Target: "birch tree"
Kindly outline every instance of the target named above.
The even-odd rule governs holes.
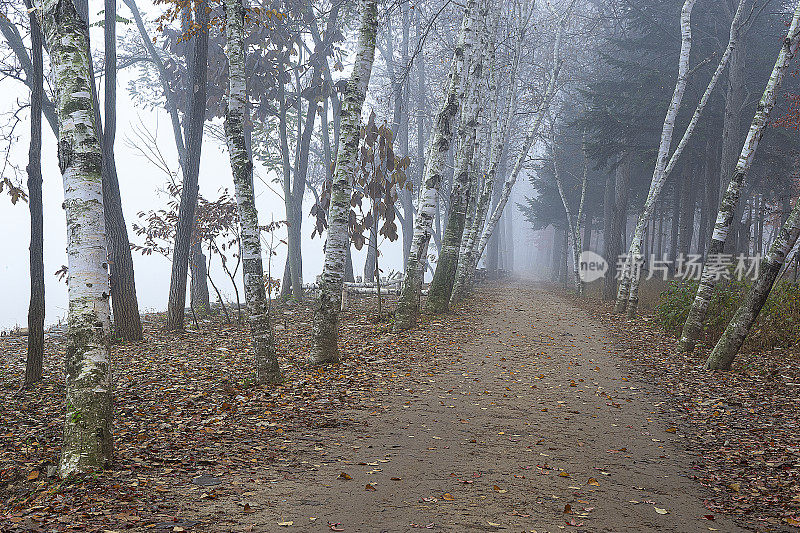
[[[225,115],[225,136],[230,157],[239,218],[243,282],[256,366],[256,381],[274,383],[280,381],[280,370],[274,347],[273,337],[265,288],[260,241],[260,232],[253,185],[253,165],[246,141],[246,128],[250,127],[245,68],[246,56],[244,33],[245,10],[242,0],[226,0],[224,5],[225,25],[225,51],[228,61],[229,75],[227,108]]]
[[[571,241],[573,250],[573,274],[576,290],[579,296],[584,296],[584,285],[579,274],[579,259],[582,249],[581,228],[586,192],[588,173],[588,163],[585,156],[585,138],[582,144],[582,150],[584,153],[584,159],[583,174],[581,184],[581,191],[577,215],[573,219],[573,214],[564,187],[561,175],[558,158],[555,126],[551,126],[551,142],[553,161],[553,167],[554,177],[564,210],[567,226],[567,230]]]
[[[761,261],[758,278],[750,289],[706,361],[706,369],[715,370],[730,370],[733,360],[741,348],[746,337],[764,305],[779,274],[786,261],[788,255],[794,247],[800,235],[800,201],[796,201],[793,209],[770,248],[768,255]]]
[[[59,472],[62,477],[101,469],[112,457],[112,392],[110,346],[110,289],[105,238],[102,173],[102,146],[97,134],[90,65],[91,59],[88,43],[88,26],[79,15],[73,0],[45,0],[39,5],[42,28],[50,57],[59,128],[58,146],[59,166],[63,176],[67,237],[69,308],[65,372],[66,376],[66,414]]]
[[[460,106],[460,93],[466,56],[470,58],[477,42],[477,8],[478,0],[467,0],[460,32],[452,60],[443,103],[437,115],[430,134],[423,181],[421,199],[414,225],[414,231],[399,299],[395,313],[394,331],[410,329],[416,322],[419,311],[419,302],[428,246],[432,233],[432,225],[438,209],[437,199],[445,170],[445,163],[453,138],[454,121],[459,114]]]
[[[429,312],[438,313],[447,311],[454,282],[465,223],[468,218],[468,210],[472,181],[475,170],[474,160],[479,150],[478,121],[483,99],[486,73],[490,71],[486,64],[486,52],[489,36],[494,30],[494,25],[487,23],[488,3],[479,4],[478,17],[480,21],[478,41],[481,45],[473,51],[474,56],[465,58],[469,66],[465,70],[464,84],[466,91],[459,123],[459,143],[455,158],[455,174],[450,196],[450,209],[433,278],[430,285],[426,308]]]
[[[477,255],[478,259],[482,256],[490,239],[494,232],[505,208],[517,179],[524,166],[531,148],[539,133],[539,129],[557,91],[559,76],[563,66],[562,51],[563,34],[574,7],[575,1],[573,0],[562,15],[557,14],[552,6],[548,4],[554,17],[558,21],[555,39],[553,47],[553,62],[549,76],[549,80],[538,109],[518,155],[512,171],[504,182],[498,201],[489,219],[479,242]]]
[[[712,237],[708,249],[707,258],[719,256],[723,251],[747,174],[752,164],[760,141],[769,122],[769,116],[776,102],[777,90],[786,74],[800,45],[800,1],[795,6],[793,18],[769,79],[761,98],[739,157],[738,162],[719,207]],[[693,351],[703,329],[706,314],[717,280],[714,274],[709,269],[709,261],[706,261],[693,303],[684,326],[679,346],[685,352]]]
[[[533,13],[533,4],[526,4],[524,8],[515,3],[515,16],[519,21],[508,86],[509,95],[505,115],[505,121],[501,131],[500,127],[499,104],[497,78],[497,68],[495,64],[495,43],[492,47],[492,58],[489,66],[492,70],[490,81],[490,93],[494,94],[494,103],[489,123],[491,130],[491,139],[490,158],[480,193],[477,199],[474,219],[462,238],[462,252],[458,261],[453,290],[450,299],[451,307],[464,299],[471,289],[479,256],[478,251],[479,238],[484,227],[490,206],[498,169],[509,139],[517,104],[517,77],[523,45],[526,41],[526,32]]]
[[[638,307],[639,271],[634,265],[640,259],[645,231],[655,208],[656,202],[665,183],[685,149],[725,68],[728,64],[731,56],[737,45],[740,37],[740,22],[744,9],[745,0],[740,0],[731,24],[728,43],[682,137],[671,156],[669,152],[676,119],[686,87],[689,74],[689,59],[691,48],[691,11],[693,6],[688,0],[684,4],[681,16],[681,27],[682,41],[677,80],[673,97],[664,122],[656,163],[647,198],[637,223],[628,253],[618,291],[615,309],[619,312],[628,312],[628,316],[635,316]]]
[[[312,326],[312,352],[310,357],[311,363],[320,364],[338,361],[338,325],[346,263],[350,240],[348,230],[352,184],[351,179],[356,175],[362,111],[374,60],[377,29],[377,0],[361,0],[362,12],[354,66],[344,94],[341,112],[340,141],[332,185],[328,219],[329,225],[324,264],[320,285],[320,301],[314,314]]]

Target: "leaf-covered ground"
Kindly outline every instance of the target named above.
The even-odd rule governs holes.
[[[431,344],[418,334],[411,345],[408,335],[390,335],[390,322],[376,320],[372,303],[356,297],[352,310],[344,313],[340,346],[345,356],[342,365],[317,369],[304,364],[309,348],[311,311],[309,307],[283,307],[275,312],[277,348],[285,376],[284,384],[273,388],[251,386],[252,368],[246,327],[207,320],[181,334],[162,331],[162,315],[145,316],[145,342],[114,346],[115,406],[115,460],[112,470],[101,476],[64,484],[54,474],[60,448],[63,417],[63,336],[47,336],[44,381],[29,391],[20,391],[25,355],[25,338],[0,338],[0,531],[112,531],[130,529],[182,531],[195,523],[182,517],[187,496],[213,499],[217,490],[200,476],[247,472],[254,478],[265,476],[275,464],[291,461],[302,442],[286,443],[285,433],[312,428],[332,428],[350,423],[342,414],[352,409],[381,412],[381,398],[397,374],[409,370],[413,357],[424,357]]]
[[[276,310],[277,341],[286,380],[279,388],[253,387],[246,328],[210,320],[182,334],[164,333],[159,315],[147,316],[145,342],[116,347],[116,458],[111,471],[65,484],[52,475],[59,449],[63,412],[63,349],[56,334],[48,339],[45,381],[30,391],[18,391],[24,364],[25,340],[0,338],[0,531],[37,531],[355,531],[474,530],[547,531],[739,531],[728,517],[753,530],[796,531],[800,498],[797,410],[800,393],[797,359],[776,353],[744,356],[733,373],[712,375],[700,370],[701,354],[688,358],[675,353],[674,342],[645,319],[630,322],[611,315],[606,307],[519,284],[510,287],[486,286],[458,312],[425,320],[416,331],[400,335],[390,334],[390,321],[375,321],[374,299],[357,299],[342,323],[343,364],[322,369],[306,368],[311,312],[306,306]]]
[[[694,479],[711,490],[706,504],[709,510],[737,517],[752,528],[798,531],[795,526],[800,526],[800,359],[797,354],[780,350],[739,354],[732,371],[711,373],[701,369],[710,350],[701,347],[692,356],[677,351],[677,339],[664,333],[650,317],[644,317],[631,321],[614,314],[610,305],[592,301],[582,306],[601,319],[624,349],[621,354],[670,397],[681,416],[683,428],[688,437],[687,445],[696,457],[693,462]]]

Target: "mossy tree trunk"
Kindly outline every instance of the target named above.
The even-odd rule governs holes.
[[[325,248],[325,257],[320,286],[320,300],[314,314],[312,326],[312,352],[309,360],[316,365],[339,361],[338,340],[339,316],[348,249],[350,244],[349,229],[349,220],[352,180],[357,172],[357,162],[360,134],[362,108],[366,95],[374,60],[377,29],[377,0],[361,0],[362,12],[354,67],[345,91],[341,113],[341,125],[339,145],[331,192],[328,235]]]
[[[99,470],[111,460],[113,446],[112,431],[112,390],[110,348],[110,289],[105,238],[102,173],[102,144],[97,134],[88,41],[88,24],[80,17],[73,0],[46,0],[40,4],[41,24],[50,56],[59,126],[58,149],[59,163],[64,185],[64,205],[67,223],[68,284],[69,302],[66,356],[66,415],[59,473],[62,477]]]
[[[770,248],[769,254],[761,261],[758,278],[750,289],[708,358],[706,364],[706,368],[712,370],[730,370],[735,357],[741,348],[747,335],[758,317],[780,272],[786,261],[788,255],[794,247],[800,235],[800,201],[798,201]]]
[[[443,102],[437,115],[430,135],[424,170],[421,199],[414,225],[414,232],[406,264],[400,297],[396,308],[394,330],[410,329],[415,324],[419,313],[419,302],[424,275],[428,246],[432,233],[432,226],[438,210],[437,199],[445,171],[445,164],[453,138],[454,123],[461,107],[461,89],[465,57],[470,56],[477,42],[477,8],[478,0],[468,0],[466,4],[460,32],[452,60]]]
[[[253,182],[253,165],[247,145],[246,129],[250,127],[245,69],[246,55],[244,33],[245,10],[242,0],[225,0],[224,6],[225,22],[225,51],[229,67],[227,105],[225,116],[225,136],[230,157],[240,226],[242,268],[244,289],[255,359],[256,383],[274,383],[280,381],[280,370],[274,347],[274,341],[266,295],[260,241],[260,234]]]

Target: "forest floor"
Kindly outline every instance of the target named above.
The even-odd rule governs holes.
[[[694,363],[671,354],[671,342],[644,321],[623,322],[603,312],[527,284],[482,287],[468,306],[446,316],[426,319],[411,334],[389,334],[389,323],[369,319],[370,305],[362,299],[343,317],[345,363],[325,369],[307,369],[301,361],[307,350],[310,309],[282,309],[276,324],[287,384],[272,390],[249,385],[245,329],[211,322],[177,336],[160,332],[158,317],[149,318],[146,342],[118,348],[116,464],[106,476],[63,483],[50,476],[60,440],[61,406],[58,343],[51,340],[45,385],[15,396],[25,346],[4,345],[0,396],[0,531],[364,531],[668,531],[672,532],[768,530],[795,531],[800,494],[794,383],[778,378],[735,373],[707,381]]]

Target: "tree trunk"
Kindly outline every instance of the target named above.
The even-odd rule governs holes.
[[[658,215],[658,219],[656,232],[657,238],[654,252],[657,258],[661,261],[664,257],[663,245],[664,239],[664,220],[665,216],[664,209],[664,199],[662,196],[659,200],[657,211]]]
[[[736,167],[742,142],[741,127],[741,114],[744,103],[746,87],[745,79],[746,59],[746,53],[744,39],[732,54],[728,71],[728,78],[726,88],[725,107],[723,119],[722,142],[718,196],[717,205],[722,200],[730,179]]]
[[[563,63],[561,52],[563,34],[574,4],[573,2],[560,18],[553,48],[553,63],[547,87],[543,95],[541,103],[534,118],[532,126],[525,139],[512,171],[507,177],[494,210],[488,220],[486,228],[482,234],[478,248],[477,258],[480,258],[485,250],[489,239],[494,231],[507,203],[516,180],[526,161],[531,147],[538,134],[539,128],[557,90],[557,82]]]
[[[616,256],[618,252],[615,248],[616,241],[613,228],[613,221],[615,209],[615,187],[618,171],[613,174],[609,172],[606,176],[603,205],[603,256],[606,262],[609,266],[609,270],[603,279],[602,286],[602,299],[605,301],[613,300],[615,296],[615,285],[613,268],[617,261]]]
[[[491,70],[489,77],[489,93],[492,97],[492,112],[489,118],[490,137],[488,166],[484,176],[482,189],[476,200],[474,216],[462,239],[462,249],[458,262],[454,287],[451,296],[450,305],[455,305],[465,297],[472,288],[475,270],[479,259],[478,254],[479,241],[488,213],[499,168],[504,159],[505,149],[509,138],[517,103],[516,79],[522,47],[525,40],[525,27],[522,27],[515,46],[508,86],[509,90],[507,108],[505,112],[505,122],[502,129],[500,129],[499,89],[496,71],[493,66],[496,60],[496,44],[493,32],[491,36],[490,54],[488,66]]]
[[[466,56],[469,66],[465,72],[464,86],[466,95],[461,112],[459,127],[459,144],[455,159],[455,174],[454,184],[450,194],[450,209],[434,274],[429,290],[426,308],[429,312],[440,313],[448,310],[456,276],[464,233],[468,223],[473,185],[475,181],[475,165],[479,150],[478,119],[484,95],[482,90],[488,73],[492,70],[488,63],[485,50],[492,47],[488,43],[489,34],[495,30],[492,23],[490,29],[485,21],[481,26],[479,44],[471,56]],[[484,21],[488,12],[488,5],[484,4],[480,10],[479,17]]]
[[[409,256],[413,234],[414,208],[413,204],[412,191],[405,187],[400,190],[400,198],[403,214],[401,225],[403,240],[403,263],[405,264]],[[401,108],[405,108],[406,115],[398,125],[397,138],[399,142],[399,150],[401,157],[409,156],[409,118],[408,113],[409,105],[408,84],[406,80],[401,87],[402,103]],[[402,65],[404,69],[410,69],[409,58],[409,41],[410,27],[409,6],[407,1],[401,4],[402,18],[402,36],[401,51]]]
[[[103,194],[106,213],[105,218],[110,266],[111,301],[113,313],[114,335],[126,341],[138,341],[142,339],[142,331],[135,285],[134,269],[126,226],[123,213],[114,153],[114,147],[116,128],[116,82],[117,78],[116,41],[116,0],[105,0],[104,26],[105,62],[105,128],[101,129],[103,146]],[[96,110],[98,127],[100,127],[99,106]]]
[[[676,264],[679,251],[678,239],[679,233],[679,226],[681,199],[682,195],[681,188],[683,184],[681,180],[676,180],[673,187],[673,200],[671,218],[671,227],[670,246],[669,251],[672,265]]]
[[[786,38],[783,43],[771,75],[756,111],[746,140],[742,149],[738,163],[720,205],[713,235],[709,245],[709,256],[722,253],[734,216],[745,178],[752,164],[757,147],[769,122],[768,119],[777,97],[777,89],[784,77],[800,44],[800,1],[795,8],[793,19]],[[680,347],[683,351],[691,352],[701,334],[707,309],[717,281],[713,273],[708,270],[709,261],[704,264],[703,272],[696,295],[683,329]]]
[[[740,28],[739,22],[743,13],[745,0],[739,0],[737,9],[731,24],[728,44],[712,77],[708,84],[680,141],[670,157],[669,153],[675,122],[687,84],[689,73],[689,55],[692,40],[691,23],[691,13],[696,0],[685,0],[682,10],[681,21],[681,50],[677,80],[672,100],[663,125],[660,146],[647,198],[636,225],[630,245],[618,292],[617,311],[624,311],[627,307],[628,317],[634,317],[637,310],[640,269],[634,266],[641,256],[642,238],[656,201],[667,179],[688,143],[724,69],[737,46]]]
[[[416,59],[417,67],[417,112],[416,123],[417,135],[416,156],[414,180],[415,192],[419,193],[420,188],[423,180],[425,155],[425,118],[427,115],[426,82],[426,70],[424,54],[420,51]],[[417,46],[421,49],[424,43],[424,37],[422,27],[422,14],[420,9],[416,9],[415,26],[418,43]],[[412,237],[413,239],[413,218],[411,222]]]
[[[195,314],[202,316],[206,316],[210,311],[210,298],[208,288],[206,258],[202,250],[202,244],[199,240],[192,244],[190,269],[191,273],[190,296],[190,306]]]
[[[408,329],[416,323],[427,255],[428,246],[431,236],[432,225],[437,209],[437,200],[445,169],[444,164],[452,142],[454,122],[459,113],[460,106],[459,97],[465,57],[470,56],[476,44],[477,20],[477,0],[467,0],[461,29],[451,65],[444,101],[438,114],[430,136],[419,208],[415,222],[413,239],[406,266],[400,297],[396,308],[394,327],[395,331]]]
[[[756,239],[755,243],[756,249],[756,255],[762,254],[764,249],[763,246],[764,220],[765,218],[766,204],[764,196],[762,194],[758,212],[758,219]]]
[[[694,175],[694,169],[689,159],[684,164],[683,174],[680,179],[682,180],[682,186],[681,203],[679,221],[678,252],[686,256],[689,254],[694,228],[695,205],[696,193],[693,181]]]
[[[282,295],[288,296],[289,287],[293,297],[298,301],[302,300],[302,278],[300,261],[301,255],[301,243],[298,237],[300,233],[295,231],[295,226],[299,224],[302,213],[297,213],[298,207],[293,192],[291,170],[289,159],[289,152],[287,122],[287,99],[283,82],[279,82],[278,86],[279,96],[279,132],[281,157],[282,161],[284,202],[288,225],[287,232],[287,259],[289,270],[289,284],[282,287]],[[295,168],[295,183],[298,178]],[[298,122],[300,119],[300,113],[298,113]]]
[[[87,23],[79,16],[75,3],[70,0],[45,0],[41,6],[41,23],[51,62],[59,122],[58,152],[64,187],[64,206],[67,223],[67,237],[69,305],[65,371],[66,377],[66,412],[59,474],[64,478],[70,475],[96,471],[106,465],[112,457],[112,391],[110,349],[110,297],[103,202],[102,163],[102,145],[96,129]]]
[[[771,246],[769,254],[761,261],[759,275],[713,350],[707,359],[706,368],[713,370],[730,370],[733,360],[743,344],[746,337],[764,305],[775,282],[786,260],[787,256],[794,247],[800,234],[800,202],[796,202],[794,207],[788,219],[781,229],[779,234]]]
[[[692,43],[691,14],[696,0],[685,0],[682,8],[680,21],[681,41],[677,79],[662,128],[657,158],[646,201],[638,220],[622,272],[618,288],[615,312],[622,313],[628,311],[629,316],[634,316],[638,303],[638,275],[639,269],[637,265],[642,253],[642,241],[648,220],[658,193],[663,185],[670,156],[670,148],[676,120],[688,82],[690,53]]]
[[[246,130],[249,126],[249,115],[245,66],[246,58],[244,31],[245,10],[242,0],[225,0],[224,8],[225,20],[225,53],[228,59],[229,79],[227,106],[225,117],[225,135],[230,157],[240,226],[243,283],[255,358],[256,383],[275,383],[280,381],[281,375],[275,348],[265,288],[260,239],[260,231],[253,184],[253,165],[246,141]]]
[[[184,326],[186,287],[188,268],[199,186],[198,179],[206,106],[206,80],[208,49],[208,33],[207,29],[209,17],[206,1],[202,0],[195,5],[196,24],[202,29],[191,39],[191,53],[189,58],[191,91],[189,99],[187,115],[184,119],[187,155],[182,184],[173,256],[167,312],[166,328],[170,330],[182,330]]]
[[[30,243],[29,254],[30,276],[30,300],[28,314],[28,326],[27,353],[24,386],[29,387],[42,378],[44,351],[45,289],[43,254],[43,213],[41,164],[43,85],[43,65],[42,34],[34,12],[30,10],[29,17],[31,33],[31,55],[32,65],[30,82],[31,94],[31,135],[27,168],[28,182],[28,198],[30,217]],[[32,7],[28,1],[25,6]]]
[[[372,224],[369,230],[369,236],[367,246],[367,250],[363,274],[363,278],[365,282],[371,282],[375,280],[375,276],[377,257],[376,258],[377,248],[377,230]]]
[[[621,159],[616,170],[615,183],[613,217],[612,215],[611,239],[613,239],[611,261],[608,266],[614,265],[618,265],[618,260],[623,250],[625,239],[624,234],[627,221],[627,209],[630,179],[631,175],[631,158],[630,154],[626,152],[621,155]],[[610,288],[613,292],[616,283],[614,273],[609,272],[606,277],[606,282],[610,284]]]
[[[561,268],[563,261],[563,253],[564,241],[561,230],[557,227],[553,225],[553,239],[551,263],[551,274],[550,278],[552,283],[558,283],[560,278]]]
[[[313,317],[311,362],[317,364],[339,361],[338,338],[338,326],[347,250],[350,242],[348,227],[352,184],[351,179],[356,175],[362,108],[366,95],[373,64],[377,29],[377,0],[362,0],[362,13],[354,67],[346,88],[341,113],[341,127],[340,146],[332,185],[328,234],[323,272],[320,284],[320,301]]]

